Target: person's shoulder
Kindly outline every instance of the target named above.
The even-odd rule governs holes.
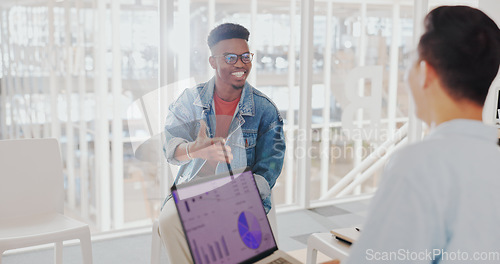
[[[424,140],[419,142],[409,144],[399,149],[392,153],[386,165],[385,171],[391,174],[397,175],[413,182],[416,180],[415,176],[418,176],[418,181],[425,181],[425,179],[431,179],[434,177],[435,173],[442,172],[443,165],[447,164],[445,151],[447,150],[439,141],[433,140]]]
[[[386,165],[386,170],[394,171],[395,172],[399,172],[400,170],[407,171],[417,172],[426,167],[429,161],[431,161],[436,157],[430,157],[433,156],[433,146],[424,141],[418,141],[420,142],[410,143],[394,151],[390,156],[388,161]]]
[[[442,153],[446,149],[443,149],[445,144],[447,143],[442,140],[428,139],[424,139],[424,140],[417,142],[409,144],[396,151],[393,155],[395,159],[422,159],[420,160],[427,159],[434,160],[434,158],[440,157]]]
[[[185,89],[182,92],[175,100],[170,106],[170,110],[173,111],[181,111],[178,109],[185,109],[190,108],[195,101],[199,97],[200,93],[203,89],[205,87],[206,83],[201,83]]]
[[[200,94],[204,87],[205,87],[206,83],[200,83],[188,88],[186,88],[184,89],[181,94],[177,97],[176,102],[177,104],[179,101],[186,100],[186,99],[191,102],[195,100]]]
[[[205,86],[206,86],[207,82],[203,82],[205,83],[200,83],[193,86],[189,88],[185,89],[185,92],[187,92],[193,95],[199,95]]]
[[[254,101],[256,109],[269,109],[276,112],[280,121],[283,121],[283,117],[281,115],[278,108],[274,102],[266,95],[262,92],[256,88],[250,85],[250,89],[252,89],[252,93],[254,96]]]

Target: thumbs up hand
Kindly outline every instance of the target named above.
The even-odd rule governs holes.
[[[204,120],[200,120],[200,128],[196,140],[188,146],[189,153],[191,157],[195,158],[199,158],[212,161],[223,162],[231,162],[233,158],[230,147],[225,145],[225,139],[220,137],[216,138],[211,138],[207,136],[206,132],[207,126]],[[227,151],[228,161],[225,157],[223,148]]]

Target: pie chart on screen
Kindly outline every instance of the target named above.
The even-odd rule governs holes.
[[[252,214],[248,212],[243,211],[238,218],[238,226],[239,234],[244,244],[248,247],[252,249],[256,249],[260,246],[262,239],[262,232],[257,218]]]

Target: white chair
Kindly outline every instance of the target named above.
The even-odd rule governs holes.
[[[275,238],[277,245],[279,245],[278,238],[278,231],[276,215],[276,205],[272,196],[271,194],[271,197],[272,207],[267,216],[270,223],[271,229]]]
[[[160,259],[162,247],[162,243],[161,238],[159,232],[159,222],[157,218],[153,223],[152,230],[152,237],[151,260],[151,264],[160,264]],[[273,206],[267,215],[272,230],[277,244],[278,242],[278,230],[277,226],[276,213],[274,201],[271,195],[271,199]]]
[[[59,145],[57,139],[24,139],[20,140],[0,140],[0,264],[3,252],[7,250],[44,244],[55,243],[55,263],[62,263],[63,240],[79,239],[81,244],[83,259],[83,263],[88,264],[92,263],[92,252],[89,226],[84,223],[74,220],[63,215],[64,207],[64,183],[62,169],[62,163]]]
[[[152,238],[151,259],[151,264],[160,264],[160,258],[161,254],[162,244],[161,238],[159,232],[159,223],[158,219],[156,219],[153,224],[152,231]]]

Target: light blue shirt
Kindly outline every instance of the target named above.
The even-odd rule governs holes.
[[[478,121],[458,119],[440,124],[421,142],[408,146],[393,154],[384,171],[379,188],[371,203],[369,213],[360,238],[353,246],[347,263],[500,263],[500,149],[497,143],[497,130]]]

